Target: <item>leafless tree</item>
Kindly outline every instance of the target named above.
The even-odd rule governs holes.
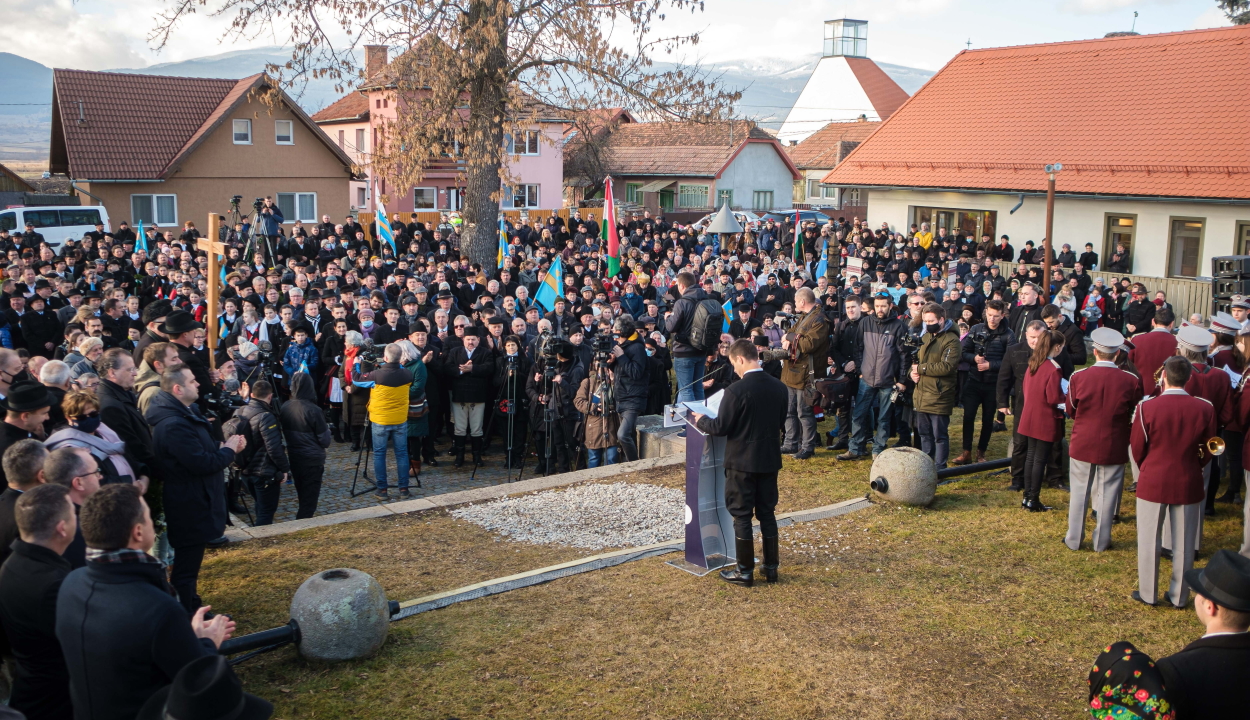
[[[283,37],[293,50],[289,62],[268,69],[279,81],[291,84],[307,78],[331,78],[344,90],[354,87],[384,88],[399,107],[398,119],[386,127],[372,157],[372,173],[396,189],[416,186],[429,166],[455,159],[461,164],[465,188],[463,252],[478,263],[494,262],[501,185],[509,182],[505,138],[532,128],[538,119],[562,116],[574,121],[591,109],[624,106],[642,118],[672,120],[718,119],[727,113],[740,94],[726,90],[697,64],[674,63],[658,69],[655,57],[680,59],[694,50],[699,34],[664,35],[658,29],[670,12],[703,12],[703,0],[176,0],[159,18],[150,40],[161,48],[182,19],[198,11],[231,18],[231,34],[242,39],[270,33]],[[379,77],[365,78],[357,52],[367,44],[388,45],[398,56]]]

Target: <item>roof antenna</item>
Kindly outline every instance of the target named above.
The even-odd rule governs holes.
[[[1135,32],[1135,24],[1139,14],[1138,11],[1134,11],[1133,14],[1133,20],[1130,32]]]

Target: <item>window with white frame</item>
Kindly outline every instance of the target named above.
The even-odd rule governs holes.
[[[367,152],[366,141],[366,133],[365,129],[361,128],[356,130],[355,137],[355,142],[356,144],[355,151],[359,153]]]
[[[678,192],[678,206],[685,208],[703,208],[708,207],[709,190],[709,186],[705,185],[679,185]]]
[[[817,198],[822,197],[821,182],[817,179],[808,179],[808,185],[806,194],[808,198]]]
[[[278,206],[284,216],[284,222],[290,223],[299,220],[305,222],[314,222],[318,221],[315,193],[277,193],[276,197]]]
[[[233,133],[233,144],[252,144],[251,124],[251,120],[247,119],[236,119],[232,121]]]
[[[540,186],[537,184],[522,184],[513,188],[513,208],[535,208],[539,207],[539,192]]]
[[[135,224],[142,222],[148,225],[176,225],[178,221],[176,195],[169,194],[165,195],[131,195],[131,223]]]
[[[277,120],[275,123],[275,136],[276,144],[283,145],[294,145],[293,132],[293,121],[289,120]]]
[[[419,187],[414,189],[414,210],[437,210],[437,203],[438,189],[435,187]]]
[[[753,192],[753,198],[752,209],[755,211],[768,211],[773,209],[774,195],[774,191],[763,191],[757,190]]]

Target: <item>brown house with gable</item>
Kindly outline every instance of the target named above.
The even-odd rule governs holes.
[[[348,210],[348,186],[353,177],[352,159],[263,73],[239,80],[172,77],[57,69],[54,75],[50,172],[67,174],[86,204],[104,204],[114,228],[121,220],[171,230],[190,220],[203,231],[209,212],[228,214],[231,196],[242,195],[242,211],[248,213],[255,198],[273,195],[283,212],[288,229],[293,221],[318,222],[323,214],[341,222]]]

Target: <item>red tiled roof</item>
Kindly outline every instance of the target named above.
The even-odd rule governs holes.
[[[909,95],[873,61],[867,58],[847,57],[846,61],[872,104],[878,117],[886,120],[904,103],[909,99]]]
[[[1057,181],[1060,192],[1179,197],[1250,198],[1250,116],[1244,111],[1245,89],[1250,86],[1250,25],[1227,28],[961,52],[824,179],[829,184],[1019,190],[1044,189],[1043,165],[1058,161],[1065,166]]]
[[[368,121],[370,110],[368,97],[354,90],[310,117],[316,122],[324,124],[339,122],[361,122]]]
[[[613,173],[621,175],[648,175],[702,177],[716,177],[737,154],[747,142],[770,142],[788,165],[793,165],[774,137],[751,121],[727,121],[706,123],[625,123],[613,130],[608,143]]]
[[[873,133],[882,123],[878,121],[854,121],[850,122],[831,122],[797,144],[786,148],[792,161],[801,169],[833,168],[840,162],[843,143],[860,143]]]
[[[102,179],[133,180],[162,179],[172,173],[187,156],[226,119],[233,108],[246,101],[253,91],[272,89],[282,93],[280,100],[294,115],[302,120],[347,168],[353,161],[319,129],[294,101],[261,74],[238,80],[155,76],[56,69],[54,73],[52,135],[49,170],[81,180]]]

